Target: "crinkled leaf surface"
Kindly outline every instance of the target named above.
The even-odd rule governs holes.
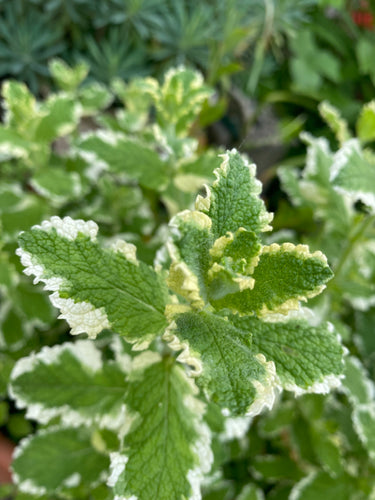
[[[167,300],[167,288],[161,276],[148,266],[136,260],[134,247],[121,242],[113,248],[102,248],[96,240],[97,227],[95,223],[80,220],[74,221],[68,217],[63,219],[56,217],[20,235],[20,248],[18,252],[26,268],[25,273],[36,276],[35,281],[44,281],[47,289],[55,292],[51,297],[53,304],[61,309],[61,317],[66,318],[72,329],[72,334],[84,332],[93,337],[105,328],[111,328],[133,342],[150,337],[160,332],[166,324],[164,311]]]
[[[95,450],[91,443],[89,431],[84,427],[74,429],[68,428],[58,428],[54,427],[40,431],[39,433],[22,441],[15,453],[12,468],[14,472],[13,478],[20,490],[30,494],[42,495],[67,490],[80,485],[89,487],[100,482],[100,477],[109,468],[109,458]]]
[[[251,276],[255,281],[254,287],[235,293],[230,293],[217,300],[213,295],[212,304],[216,307],[222,308],[227,307],[233,311],[245,314],[260,314],[270,311],[278,311],[282,312],[291,308],[298,309],[298,301],[317,295],[322,291],[322,287],[333,275],[323,254],[319,252],[312,254],[308,252],[308,247],[301,245],[295,246],[288,243],[281,246],[275,244],[263,247],[259,260]]]
[[[181,343],[181,349],[184,343],[188,345],[191,358],[186,357],[182,358],[188,363],[200,366],[197,370],[199,374],[198,382],[207,392],[212,400],[222,407],[227,408],[235,414],[242,414],[248,411],[257,396],[261,399],[266,385],[272,386],[272,378],[271,367],[267,365],[263,359],[256,358],[251,344],[252,336],[251,331],[235,327],[227,319],[211,314],[201,312],[180,314],[176,319],[177,329],[171,332],[177,336]]]
[[[173,255],[173,262],[169,274],[168,283],[171,289],[177,293],[191,300],[192,303],[203,304],[203,300],[207,300],[206,282],[207,274],[210,264],[211,259],[209,251],[212,245],[212,236],[209,231],[210,225],[210,219],[199,211],[186,211],[179,214],[173,218],[170,224],[177,233],[176,240],[179,251],[179,256]],[[181,260],[184,262],[181,266]]]
[[[258,197],[261,190],[261,184],[255,177],[255,165],[250,165],[241,157],[239,153],[234,150],[231,152],[227,152],[224,156],[224,160],[220,168],[215,171],[217,178],[207,194],[207,198],[203,200],[207,206],[201,209],[212,219],[212,231],[215,239],[225,235],[227,231],[234,232],[241,227],[256,233],[269,230],[268,224],[272,219],[272,215],[266,211],[263,201]]]
[[[208,472],[211,466],[212,457],[209,448],[210,440],[209,431],[202,422],[203,405],[195,399],[196,389],[179,365],[176,365],[173,359],[168,357],[161,359],[154,355],[153,359],[138,361],[139,368],[133,372],[127,396],[127,406],[130,412],[134,414],[135,419],[124,439],[124,450],[119,454],[114,454],[111,458],[112,474],[108,482],[114,489],[114,493],[120,498],[136,498],[140,500],[158,499],[163,500],[190,498],[198,498],[202,472]]]
[[[269,360],[273,360],[276,367],[276,372],[281,384],[285,389],[292,390],[299,394],[305,392],[328,392],[330,388],[340,384],[340,376],[343,370],[343,349],[331,325],[325,324],[313,328],[306,320],[292,320],[269,322],[259,320],[255,318],[232,316],[232,320],[235,325],[242,330],[252,334],[253,351],[261,353]]]
[[[116,362],[102,362],[100,352],[95,347],[93,341],[84,340],[73,343],[68,343],[52,347],[44,347],[38,354],[18,361],[12,374],[10,389],[18,407],[27,408],[28,417],[44,423],[57,416],[61,417],[64,422],[77,424],[95,422],[105,425],[105,420],[110,426],[110,421],[119,413],[123,404],[127,387],[125,380],[125,373]]]

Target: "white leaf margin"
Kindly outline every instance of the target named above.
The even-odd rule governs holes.
[[[48,424],[53,418],[60,417],[62,425],[74,428],[84,425],[95,424],[102,428],[115,430],[121,433],[124,426],[128,419],[125,405],[123,403],[114,414],[103,415],[94,415],[91,417],[86,414],[82,414],[67,405],[54,408],[46,408],[43,404],[30,401],[15,392],[12,382],[25,373],[32,373],[37,364],[41,362],[45,364],[50,365],[57,361],[63,352],[69,352],[89,371],[94,373],[103,369],[103,364],[100,351],[96,348],[94,342],[90,340],[80,340],[73,343],[67,343],[50,347],[44,346],[40,352],[36,354],[34,353],[17,361],[11,373],[9,387],[9,396],[15,400],[17,409],[26,409],[26,418],[37,421],[42,424]],[[126,374],[124,370],[124,379]]]

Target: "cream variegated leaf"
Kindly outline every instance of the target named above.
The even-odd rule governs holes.
[[[46,289],[52,291],[51,302],[61,310],[61,317],[66,319],[72,328],[72,334],[86,333],[93,338],[104,329],[111,328],[132,342],[143,342],[149,340],[162,331],[166,324],[164,309],[168,299],[167,290],[163,277],[148,266],[134,259],[133,252],[130,256],[126,245],[117,245],[113,248],[102,248],[96,239],[97,225],[91,221],[74,220],[68,217],[62,219],[54,217],[49,221],[44,221],[41,226],[36,226],[20,235],[20,248],[17,252],[24,266],[26,274],[35,276],[34,282],[43,281]]]
[[[120,425],[123,417],[125,398],[127,387],[125,372],[130,366],[122,366],[114,362],[103,363],[101,353],[95,346],[94,342],[89,340],[82,340],[75,343],[67,343],[52,347],[45,346],[39,353],[19,360],[15,366],[10,379],[10,392],[18,408],[26,408],[28,417],[42,423],[47,423],[58,416],[65,425],[79,426],[94,423],[106,427],[115,428]]]
[[[273,362],[252,349],[252,331],[238,328],[225,318],[203,312],[197,313],[191,313],[187,312],[178,316],[175,323],[164,336],[165,340],[173,342],[172,347],[177,350],[184,349],[181,360],[194,367],[198,383],[215,403],[234,414],[241,414],[256,415],[265,407],[271,408],[275,400],[278,386]],[[179,342],[175,340],[176,336]]]
[[[304,301],[320,293],[323,289],[325,284],[332,276],[332,272],[328,266],[325,256],[320,252],[310,253],[308,247],[304,245],[295,245],[288,243],[282,245],[274,244],[267,246],[263,246],[259,257],[259,261],[251,275],[255,285],[234,293],[228,290],[228,294],[216,298],[213,290],[211,294],[211,300],[215,308],[228,308],[241,314],[257,315],[263,316],[272,312],[286,314],[290,309],[299,309],[299,301]]]
[[[84,426],[77,428],[67,428],[51,427],[41,430],[35,435],[25,438],[20,444],[14,453],[12,466],[14,482],[20,491],[34,498],[51,497],[60,493],[64,495],[78,487],[88,494],[93,487],[105,481],[109,464],[109,457],[94,448],[91,441],[91,432]]]
[[[136,498],[140,500],[169,500],[173,498],[200,499],[200,484],[203,478],[203,474],[209,472],[213,459],[210,447],[210,432],[203,420],[204,405],[197,399],[197,389],[181,367],[170,356],[162,357],[145,353],[134,359],[134,365],[129,381],[129,389],[127,395],[127,406],[131,420],[130,427],[124,437],[123,450],[111,455],[111,473],[108,483],[112,487],[117,498]]]

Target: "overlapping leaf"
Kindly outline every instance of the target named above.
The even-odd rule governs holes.
[[[306,392],[327,393],[330,389],[340,385],[343,371],[343,349],[337,339],[337,335],[332,326],[327,323],[317,327],[312,327],[307,320],[299,319],[270,322],[261,321],[251,317],[232,317],[233,324],[244,331],[251,332],[253,351],[261,353],[269,360],[273,360],[276,367],[276,372],[279,382],[283,388],[294,391],[297,395]]]
[[[210,470],[212,460],[209,431],[202,422],[203,405],[195,397],[196,390],[180,366],[176,365],[173,358],[167,357],[162,359],[156,355],[143,354],[137,362],[138,368],[132,373],[127,398],[128,409],[134,417],[129,430],[124,439],[124,448],[122,452],[111,457],[112,472],[109,482],[118,497],[127,498],[170,500],[172,498],[198,498],[202,473]]]
[[[27,408],[28,417],[45,423],[59,415],[65,423],[77,425],[92,422],[111,427],[123,409],[127,385],[125,381],[125,370],[130,367],[121,367],[115,363],[101,363],[101,353],[96,348],[92,341],[87,340],[51,347],[44,347],[36,356],[29,358],[23,358],[17,362],[11,378],[10,390],[19,408]]]
[[[64,219],[54,217],[20,236],[20,248],[18,252],[26,268],[25,273],[35,275],[35,281],[44,281],[48,290],[54,291],[51,297],[53,304],[61,309],[61,317],[66,318],[72,329],[73,334],[84,332],[93,337],[106,328],[111,328],[135,343],[150,338],[161,331],[165,325],[164,310],[167,300],[167,288],[161,276],[148,266],[136,260],[134,246],[121,242],[112,249],[101,247],[96,240],[97,226],[93,222],[74,221],[68,217]]]
[[[215,315],[202,312],[200,313],[187,313],[179,315],[176,319],[176,328],[166,335],[166,339],[170,338],[169,335],[176,335],[180,342],[180,348],[187,344],[191,358],[182,357],[187,363],[199,365],[195,368],[199,375],[198,383],[202,385],[212,400],[224,408],[228,409],[235,414],[242,414],[246,413],[255,414],[266,405],[271,408],[275,396],[274,391],[277,383],[274,375],[272,363],[266,363],[264,356],[256,357],[257,351],[252,350],[252,331],[237,328],[226,319]]]
[[[331,178],[336,189],[348,195],[354,202],[359,200],[369,206],[374,212],[375,208],[375,164],[365,156],[358,140],[354,139],[346,142],[339,152],[336,154],[334,163],[331,170]]]
[[[53,427],[41,431],[35,435],[25,439],[20,445],[15,454],[12,466],[13,472],[13,479],[21,491],[39,496],[62,492],[66,492],[80,486],[85,486],[89,492],[91,486],[100,483],[109,466],[109,458],[99,452],[92,446],[90,432],[84,427],[74,429]]]
[[[168,164],[160,158],[159,154],[147,145],[137,140],[127,137],[119,132],[115,134],[109,132],[105,133],[101,133],[93,134],[82,140],[79,146],[83,154],[89,154],[89,160],[99,162],[105,168],[118,174],[123,174],[131,179],[137,179],[143,186],[157,190],[161,190],[166,184],[168,180]]]

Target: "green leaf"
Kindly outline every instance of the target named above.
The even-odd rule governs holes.
[[[319,111],[322,117],[334,133],[341,146],[345,142],[351,139],[351,134],[349,131],[348,123],[341,115],[338,109],[337,109],[328,102],[324,100],[319,106]]]
[[[78,94],[79,100],[83,108],[83,113],[86,115],[93,115],[99,110],[105,109],[113,102],[113,97],[106,87],[97,82],[93,82],[86,85],[80,89]]]
[[[351,206],[343,196],[335,190],[330,178],[331,174],[331,167],[334,162],[334,155],[331,151],[327,140],[323,138],[315,138],[307,134],[303,134],[302,138],[308,145],[306,164],[301,177],[299,171],[286,167],[280,169],[280,177],[284,188],[290,197],[294,205],[299,206],[306,206],[310,207],[314,214],[315,218],[324,222],[326,230],[331,233],[330,237],[326,236],[327,241],[337,245],[335,234],[346,238],[350,227],[353,210]],[[333,257],[337,256],[339,249],[333,250]]]
[[[174,125],[177,135],[187,135],[189,128],[197,117],[202,108],[204,103],[212,94],[213,90],[204,84],[203,76],[196,71],[181,66],[175,69],[170,69],[165,75],[163,84],[153,96],[155,105],[157,109],[157,119],[159,124],[164,128],[168,128]]]
[[[37,106],[35,98],[24,83],[11,80],[3,83],[2,92],[4,98],[5,112],[6,110],[4,122],[9,129],[19,132],[22,137],[26,139],[32,136],[34,122],[37,115]]]
[[[236,498],[236,500],[264,500],[264,495],[263,491],[254,484],[247,484],[241,491],[239,495]]]
[[[176,215],[170,222],[170,226],[179,251],[177,256],[175,251],[172,252],[172,264],[169,271],[168,282],[169,287],[175,292],[184,297],[195,307],[203,307],[207,300],[206,285],[206,279],[211,259],[209,251],[212,244],[212,237],[209,230],[211,225],[210,219],[203,213],[196,211],[185,211]]]
[[[20,235],[20,248],[17,252],[24,266],[26,274],[35,276],[34,282],[43,281],[46,289],[54,292],[51,296],[52,303],[62,311],[60,317],[67,319],[72,329],[71,334],[86,332],[90,337],[94,337],[105,328],[111,328],[133,342],[149,341],[164,329],[166,323],[164,311],[168,298],[168,293],[164,280],[153,269],[136,259],[134,246],[118,240],[111,248],[101,248],[96,239],[97,225],[91,221],[73,220],[67,216],[63,219],[54,216],[50,221],[44,221],[41,226],[36,226],[31,230]]]
[[[8,355],[0,352],[0,397],[5,397],[7,393],[7,388],[10,374],[13,368],[14,364],[14,360]]]
[[[50,208],[46,201],[35,195],[30,195],[24,194],[22,202],[18,205],[11,207],[9,211],[8,210],[0,211],[0,217],[4,239],[9,240],[14,240],[20,231],[30,228],[33,224],[37,224],[45,217],[50,215]]]
[[[15,306],[26,320],[39,327],[50,326],[56,316],[54,308],[52,307],[47,294],[43,291],[41,287],[37,287],[33,285],[27,280],[21,280],[11,294],[11,297]]]
[[[356,127],[357,135],[360,140],[364,142],[371,141],[375,140],[375,101],[372,101],[363,106],[357,122]]]
[[[87,157],[90,162],[96,161],[105,169],[107,169],[117,174],[123,174],[130,178],[138,180],[142,186],[161,191],[166,185],[168,181],[168,164],[160,158],[158,153],[146,145],[134,139],[129,138],[119,132],[115,133],[106,131],[102,131],[97,133],[93,133],[81,141],[79,145],[83,157]]]
[[[338,477],[332,477],[326,472],[320,471],[318,472],[314,472],[300,481],[293,489],[289,498],[292,500],[316,500],[319,498],[324,498],[324,500],[353,500],[358,492],[358,485],[355,479],[346,473]]]
[[[172,342],[171,346],[177,350],[183,350],[178,359],[194,367],[196,375],[199,375],[198,382],[209,395],[211,399],[222,407],[228,409],[235,414],[242,414],[247,413],[251,415],[259,413],[264,406],[272,407],[275,395],[274,391],[276,384],[273,369],[273,363],[266,363],[264,356],[257,356],[258,352],[253,350],[251,342],[252,336],[251,331],[242,329],[233,325],[226,319],[207,313],[186,313],[179,315],[176,319],[176,326],[171,328],[163,338]]]
[[[337,437],[332,435],[331,429],[324,426],[322,421],[318,421],[310,428],[312,446],[317,457],[324,470],[328,471],[333,476],[338,476],[343,473],[343,466],[342,455]]]
[[[375,404],[373,401],[372,404],[364,405],[359,405],[354,408],[353,415],[353,419],[354,427],[361,441],[368,453],[372,463],[375,463]]]
[[[47,198],[52,203],[59,205],[78,198],[82,193],[82,189],[80,177],[76,172],[68,172],[58,168],[49,168],[38,171],[31,180],[31,184],[37,193]]]
[[[51,142],[59,137],[70,134],[77,127],[80,118],[77,104],[73,98],[67,95],[61,94],[53,94],[41,107],[41,118],[35,132],[35,141],[47,143]]]
[[[332,388],[340,385],[343,371],[343,348],[338,340],[337,335],[330,324],[313,327],[304,319],[266,322],[254,318],[233,316],[231,318],[235,326],[243,331],[251,333],[253,345],[253,352],[261,353],[267,360],[271,360],[275,363],[277,376],[281,385],[284,389],[292,391],[299,395],[305,392],[327,393]]]
[[[369,404],[374,400],[375,392],[374,384],[370,379],[364,367],[357,357],[347,356],[345,359],[345,369],[344,373],[345,377],[342,384],[344,392],[346,392],[354,407],[361,404]]]
[[[23,135],[15,131],[16,130],[0,127],[0,154],[6,158],[23,158],[28,156],[30,151],[31,147],[30,143],[23,136]]]
[[[49,64],[49,69],[52,77],[60,88],[61,89],[68,92],[76,91],[88,74],[89,70],[89,66],[85,62],[81,62],[73,67],[70,67],[66,62],[61,59],[55,58]]]
[[[207,189],[207,198],[198,197],[196,207],[212,219],[212,231],[215,239],[225,235],[228,231],[234,233],[241,227],[256,233],[271,230],[269,225],[273,216],[267,212],[263,202],[260,198],[261,184],[255,177],[255,165],[250,165],[243,159],[239,153],[234,150],[223,155],[224,160],[220,168],[215,171],[217,179],[213,184],[211,189]]]
[[[165,500],[199,497],[199,486],[202,479],[202,473],[210,471],[212,456],[209,448],[210,438],[208,429],[202,422],[203,405],[195,398],[197,390],[182,368],[170,357],[161,358],[155,354],[146,353],[135,359],[135,364],[138,368],[132,373],[127,396],[127,407],[134,416],[129,430],[124,439],[124,450],[120,453],[111,455],[112,473],[108,482],[114,489],[114,493],[120,498],[136,498],[140,500],[158,499]]]
[[[101,482],[101,478],[109,466],[109,458],[96,450],[92,447],[89,433],[85,427],[75,429],[65,428],[50,428],[41,431],[37,434],[22,441],[16,450],[12,466],[13,472],[13,478],[20,491],[41,496],[45,494],[62,492],[81,485],[89,488]]]
[[[8,301],[3,300],[1,305],[0,312],[1,319],[0,320],[0,347],[12,351],[18,351],[26,342],[31,334],[31,330],[30,325],[22,323],[23,318],[12,304]]]
[[[102,363],[101,354],[92,341],[84,340],[73,343],[68,343],[52,347],[45,347],[37,354],[30,357],[23,358],[17,362],[11,375],[10,389],[12,396],[16,401],[17,408],[27,408],[27,417],[45,423],[59,415],[65,424],[88,424],[94,422],[106,427],[112,427],[118,425],[115,419],[122,415],[126,390],[125,373],[118,364],[111,362]]]
[[[360,200],[374,211],[375,209],[375,164],[369,161],[364,155],[358,140],[354,139],[346,142],[342,148],[336,153],[334,162],[331,169],[331,180],[338,191],[348,196],[354,202]]]
[[[260,475],[266,482],[276,482],[282,480],[293,480],[295,481],[301,479],[302,473],[295,461],[288,457],[280,455],[265,455],[254,457],[251,467],[255,472],[256,475]]]
[[[235,293],[230,293],[218,299],[211,294],[211,301],[215,308],[229,308],[234,312],[238,312],[242,314],[257,314],[262,316],[271,312],[278,312],[285,313],[291,309],[298,309],[300,300],[306,301],[307,298],[313,297],[322,291],[326,282],[334,275],[328,266],[325,256],[320,252],[310,253],[308,247],[304,245],[295,246],[290,243],[285,243],[281,246],[274,244],[263,247],[258,262],[251,276],[255,282],[254,286]]]

